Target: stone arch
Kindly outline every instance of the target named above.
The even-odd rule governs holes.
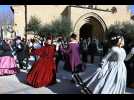
[[[103,33],[102,31],[103,34],[99,34],[104,38],[102,40],[106,39],[105,38],[105,32],[107,31],[107,27],[103,19],[97,14],[93,12],[89,12],[91,13],[87,13],[78,18],[78,19],[75,24],[73,30],[78,36],[79,39],[80,32],[80,28],[85,24],[89,23],[89,21],[93,21],[91,22],[95,21],[101,26],[99,27],[103,27],[102,28]]]

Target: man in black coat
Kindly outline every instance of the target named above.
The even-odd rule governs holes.
[[[87,59],[88,55],[88,44],[89,46],[88,41],[89,43],[88,39],[84,38],[81,38],[80,43],[80,49],[82,56],[82,61],[83,63],[87,63],[88,61],[88,57]]]
[[[96,40],[92,40],[94,41],[91,41],[90,45],[88,47],[88,51],[91,57],[91,63],[94,63],[94,58],[97,52],[97,47]]]
[[[23,42],[22,42],[20,37],[19,36],[16,40],[14,46],[15,44],[15,49],[18,61],[19,65],[20,68],[23,69],[24,65],[23,61],[25,57],[24,45]]]
[[[130,51],[127,56],[125,60],[125,62],[127,70],[127,86],[133,88],[134,88],[134,45],[132,45]]]

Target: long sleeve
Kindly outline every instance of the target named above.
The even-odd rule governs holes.
[[[105,64],[107,60],[108,62],[108,60],[111,56],[113,54],[113,50],[110,50],[108,54],[103,58],[101,62],[101,66],[103,66],[104,62]]]
[[[106,62],[113,61],[118,61],[119,59],[119,52],[120,52],[118,48],[117,47],[113,47],[110,52],[106,55],[107,56],[103,58],[102,63],[102,64]]]
[[[41,56],[45,49],[44,47],[42,48],[36,49],[31,52],[32,55],[36,55]]]
[[[114,53],[112,49],[111,48],[111,52],[110,50],[109,53],[102,59],[101,64],[101,71],[99,68],[98,71],[100,70],[99,78],[101,78],[104,74],[105,76],[105,74],[108,69],[107,65],[109,61],[108,60],[112,57],[113,53]]]
[[[66,49],[65,50],[62,46],[61,49],[61,51],[64,53],[70,53],[71,52],[71,48],[69,44],[69,47]]]

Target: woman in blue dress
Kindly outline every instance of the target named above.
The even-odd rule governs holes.
[[[124,43],[124,39],[122,35],[120,34],[110,33],[112,34],[110,38],[111,44],[112,42],[112,47],[108,54],[103,58],[101,65],[101,67],[97,69],[98,70],[89,77],[83,80],[82,80],[84,85],[87,89],[91,90],[93,94],[124,94],[126,89],[126,78],[127,74],[126,67],[124,63],[124,59],[126,58],[126,53],[124,49],[123,50]],[[74,78],[77,82],[76,77],[74,77]],[[80,86],[82,86],[81,83]],[[81,78],[80,76],[79,78]]]

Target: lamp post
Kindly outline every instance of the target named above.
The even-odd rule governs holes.
[[[23,6],[25,7],[25,43],[27,40],[27,5]]]
[[[25,9],[25,44],[27,43],[27,5],[24,5]],[[25,66],[27,70],[28,64],[28,56],[26,56],[26,63]],[[25,45],[25,49],[27,46]]]
[[[3,26],[1,26],[1,40],[3,40]]]

